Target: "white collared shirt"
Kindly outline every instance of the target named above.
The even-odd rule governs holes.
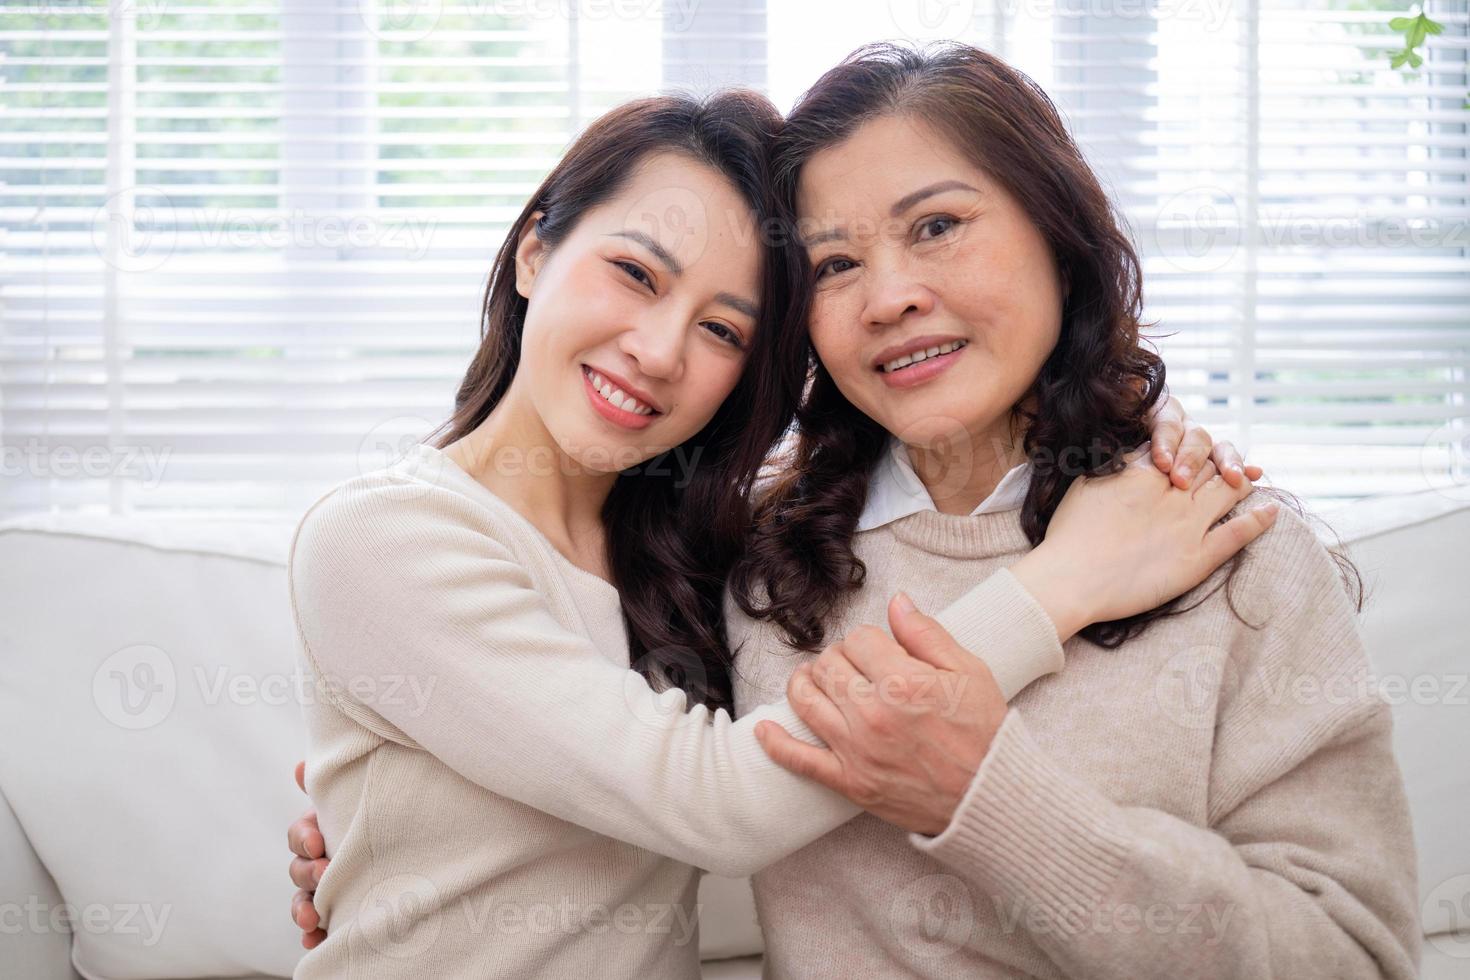
[[[874,470],[865,506],[856,528],[860,533],[923,511],[938,511],[927,490],[913,469],[905,445],[890,436],[888,446]],[[1031,463],[1024,461],[1006,473],[992,492],[971,512],[972,516],[1015,509],[1022,506],[1030,483]]]

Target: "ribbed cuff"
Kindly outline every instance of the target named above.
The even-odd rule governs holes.
[[[985,661],[1007,701],[1037,678],[1064,667],[1064,656],[1055,625],[1040,604],[1008,569],[1001,568],[934,616],[961,646]]]
[[[1128,856],[1129,839],[1117,819],[1117,805],[1086,783],[1060,769],[1031,738],[1018,710],[1010,709],[948,827],[936,837],[910,833],[911,845],[963,875],[969,881],[1002,900],[1020,903],[1018,910],[1078,930],[1116,881]]]

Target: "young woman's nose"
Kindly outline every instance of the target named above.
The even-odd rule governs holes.
[[[641,372],[648,377],[671,382],[678,381],[683,371],[685,330],[681,321],[671,315],[645,317],[636,324],[620,334],[618,343],[621,350],[637,361]]]

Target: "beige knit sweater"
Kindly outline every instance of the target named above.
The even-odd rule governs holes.
[[[436,448],[420,445],[390,467],[347,480],[314,502],[297,527],[289,557],[290,596],[305,669],[317,685],[307,703],[307,783],[332,861],[314,897],[328,938],[299,962],[296,977],[696,978],[699,972],[696,915],[698,868],[739,876],[797,850],[860,812],[846,800],[771,763],[752,735],[757,720],[770,717],[800,737],[817,741],[784,703],[751,710],[737,723],[725,711],[688,710],[681,691],[655,692],[631,669],[616,589],[563,557],[536,528]],[[975,574],[941,618],[966,646],[986,657],[1007,695],[1061,663],[1062,651],[1051,621],[1010,573],[972,564],[945,577],[947,586]]]
[[[1284,508],[1272,529],[1251,546],[1230,591],[1250,628],[1230,613],[1223,589],[1186,614],[1154,623],[1142,636],[1111,652],[1076,636],[1066,644],[1066,666],[1020,691],[951,825],[937,838],[907,834],[867,813],[753,876],[766,945],[766,977],[1084,978],[1094,980],[1414,977],[1420,952],[1415,850],[1401,774],[1392,753],[1390,708],[1367,684],[1368,661],[1337,569],[1302,519]],[[855,548],[868,567],[867,585],[830,624],[832,637],[881,616],[889,596],[900,587],[932,611],[1028,549],[1016,510],[977,517],[923,512],[858,535]],[[805,658],[773,640],[770,626],[731,622],[731,643],[744,643],[737,660],[737,717],[781,696],[790,671]],[[1193,597],[1219,584],[1221,569]]]

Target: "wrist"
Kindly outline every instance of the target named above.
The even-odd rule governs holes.
[[[1057,561],[1044,542],[1009,567],[1010,571],[1037,602],[1053,622],[1059,641],[1063,643],[1095,620],[1095,611],[1089,604],[1094,597],[1093,590],[1084,587],[1078,576],[1075,563]]]

